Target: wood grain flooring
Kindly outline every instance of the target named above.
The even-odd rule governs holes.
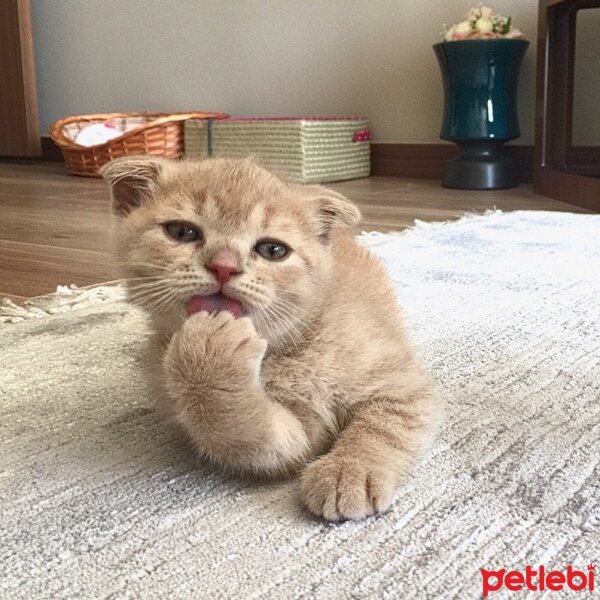
[[[8,297],[17,301],[54,291],[59,284],[91,285],[116,279],[117,275],[109,244],[110,217],[105,186],[101,180],[67,176],[61,164],[45,164],[0,163],[0,297]],[[490,192],[471,192],[443,189],[437,181],[384,177],[372,177],[331,185],[337,190],[345,194],[360,207],[364,217],[361,228],[365,230],[391,231],[403,229],[412,225],[415,219],[430,221],[457,219],[466,212],[481,212],[492,207],[507,211],[524,209],[587,212],[583,209],[534,194],[528,185],[513,190]]]

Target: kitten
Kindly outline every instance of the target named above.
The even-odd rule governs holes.
[[[148,312],[155,332],[148,351],[148,370],[154,386],[167,399],[177,419],[203,455],[225,470],[269,478],[301,471],[300,493],[310,512],[333,521],[361,518],[388,508],[396,488],[430,440],[443,410],[407,339],[394,291],[380,263],[356,242],[353,230],[360,218],[359,210],[342,196],[321,186],[303,186],[283,181],[250,161],[218,160],[176,162],[152,157],[136,157],[114,160],[101,171],[110,185],[118,257],[124,266],[130,300]]]

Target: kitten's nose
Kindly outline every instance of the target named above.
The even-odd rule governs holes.
[[[221,286],[225,285],[233,276],[240,273],[240,266],[238,258],[233,254],[229,252],[220,252],[212,258],[206,265],[209,270],[212,271]]]

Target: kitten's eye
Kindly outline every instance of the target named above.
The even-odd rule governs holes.
[[[262,257],[271,261],[279,261],[284,259],[289,254],[289,248],[280,242],[270,241],[263,241],[256,244],[255,251]]]
[[[179,222],[171,222],[164,225],[165,230],[170,237],[177,241],[184,243],[188,243],[196,241],[200,238],[200,232],[192,226]]]

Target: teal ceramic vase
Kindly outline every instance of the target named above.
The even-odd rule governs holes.
[[[521,63],[529,44],[525,39],[489,39],[485,40],[467,40],[437,43],[433,46],[441,71],[444,89],[444,114],[440,137],[457,144],[461,152],[447,163],[442,183],[444,187],[462,189],[504,189],[518,186],[518,177],[516,165],[512,157],[503,146],[508,141],[520,137],[517,110],[517,85]]]

